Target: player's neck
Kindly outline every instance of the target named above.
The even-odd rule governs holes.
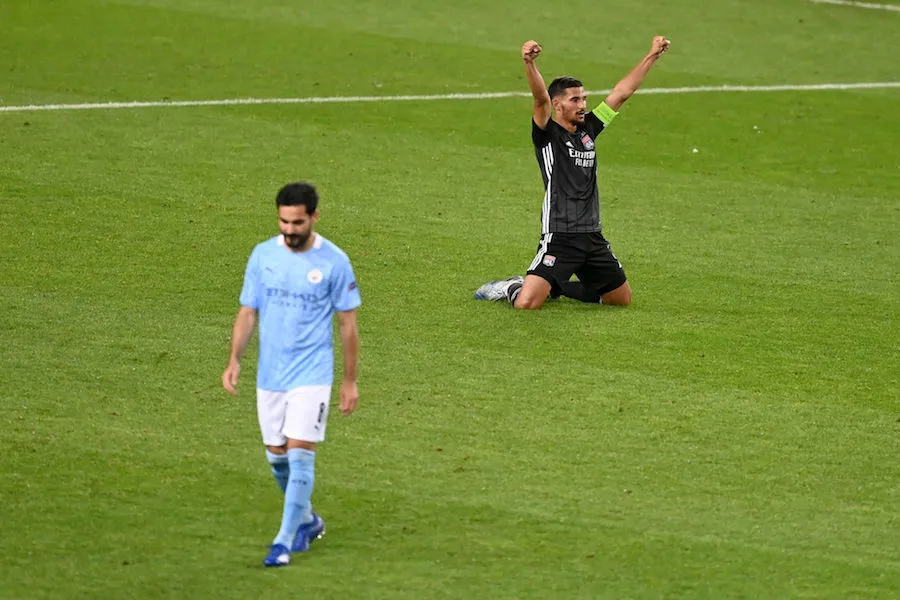
[[[574,134],[578,130],[578,125],[573,122],[564,122],[559,120],[554,116],[553,120],[561,127],[566,130],[570,133]]]

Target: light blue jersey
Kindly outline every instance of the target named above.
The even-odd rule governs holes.
[[[349,258],[341,249],[318,234],[315,234],[314,246],[305,252],[293,252],[286,246],[281,235],[256,245],[248,261],[240,301],[241,305],[258,310],[260,346],[256,387],[271,391],[286,391],[300,386],[333,384],[334,365],[332,317],[335,311],[349,311],[361,305],[361,299]]]

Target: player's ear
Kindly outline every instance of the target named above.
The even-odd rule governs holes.
[[[318,209],[316,209],[313,214],[311,219],[313,223],[316,223],[319,219],[320,214]]]

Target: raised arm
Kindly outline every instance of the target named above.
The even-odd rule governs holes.
[[[663,36],[656,36],[653,40],[651,50],[636,67],[619,82],[604,101],[614,111],[618,111],[624,103],[640,86],[648,72],[656,62],[668,49],[671,42]]]
[[[542,48],[537,42],[531,40],[522,45],[522,56],[525,66],[525,71],[534,101],[533,114],[534,122],[542,129],[546,128],[551,116],[551,100],[542,76],[538,70],[534,60],[540,55]]]

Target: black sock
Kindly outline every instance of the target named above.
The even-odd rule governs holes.
[[[513,283],[507,290],[507,299],[509,300],[510,304],[514,306],[516,298],[517,298],[523,286],[523,283]]]
[[[583,302],[590,303],[596,303],[601,301],[601,297],[596,288],[589,288],[579,281],[570,281],[559,284],[561,295],[570,298]]]

